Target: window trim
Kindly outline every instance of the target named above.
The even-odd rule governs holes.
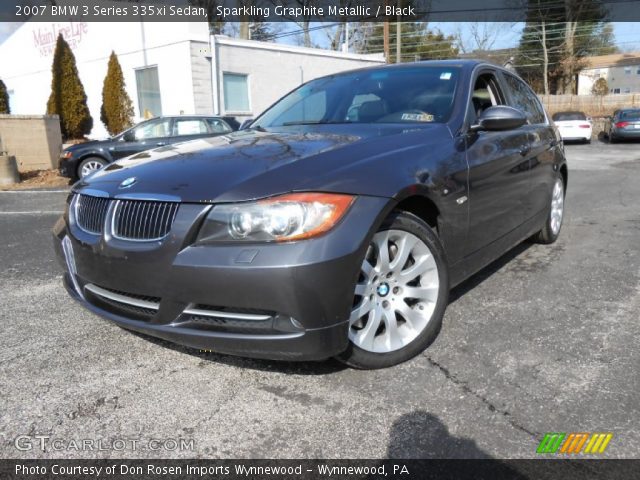
[[[222,71],[221,74],[222,78],[220,83],[222,87],[222,99],[224,107],[224,113],[227,115],[241,115],[252,114],[253,110],[252,100],[251,95],[251,75],[247,73],[232,71]],[[245,111],[241,110],[231,110],[227,108],[225,97],[225,86],[224,77],[226,74],[231,75],[242,76],[246,78],[247,92],[247,97],[248,105],[249,109]]]

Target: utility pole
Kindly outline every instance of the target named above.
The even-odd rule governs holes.
[[[402,49],[402,45],[401,16],[398,14],[396,17],[396,63],[401,63],[402,59],[401,51]],[[398,12],[402,11],[401,10],[402,4],[402,0],[398,0]]]
[[[385,17],[383,25],[383,31],[384,53],[385,59],[387,63],[390,63],[390,55],[389,32],[389,18]],[[385,12],[388,4],[388,0],[385,0],[384,4]]]
[[[398,15],[396,23],[396,63],[400,63],[401,61],[401,55],[402,41],[401,34],[402,36],[401,27],[401,21],[398,19],[400,18]]]
[[[349,22],[345,22],[344,29],[345,27],[345,39],[343,51],[344,53],[348,53],[349,51]]]

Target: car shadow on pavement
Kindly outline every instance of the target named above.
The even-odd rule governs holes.
[[[508,264],[517,257],[525,252],[535,244],[530,241],[526,240],[516,246],[499,258],[452,289],[449,295],[449,304],[455,303],[459,299]]]
[[[301,362],[289,361],[278,361],[248,358],[222,354],[190,348],[141,333],[133,331],[129,332],[157,345],[185,354],[201,359],[200,366],[204,366],[209,363],[214,364],[221,364],[242,369],[250,369],[268,372],[276,372],[285,374],[308,375],[324,375],[336,373],[347,368],[345,365],[334,359],[330,359],[316,362],[310,361]]]

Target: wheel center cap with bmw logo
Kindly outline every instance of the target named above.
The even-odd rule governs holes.
[[[131,187],[132,186],[136,183],[137,183],[137,178],[135,177],[129,177],[121,182],[118,188],[122,189]]]
[[[389,285],[385,283],[382,284],[380,284],[377,288],[377,294],[383,297],[387,295],[389,293],[390,289]]]

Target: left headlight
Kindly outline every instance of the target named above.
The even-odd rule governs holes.
[[[254,242],[290,241],[314,237],[330,230],[347,212],[355,197],[342,194],[314,193],[294,193],[274,197],[254,202],[216,205],[208,215],[198,235],[198,241],[209,242],[249,241]]]

